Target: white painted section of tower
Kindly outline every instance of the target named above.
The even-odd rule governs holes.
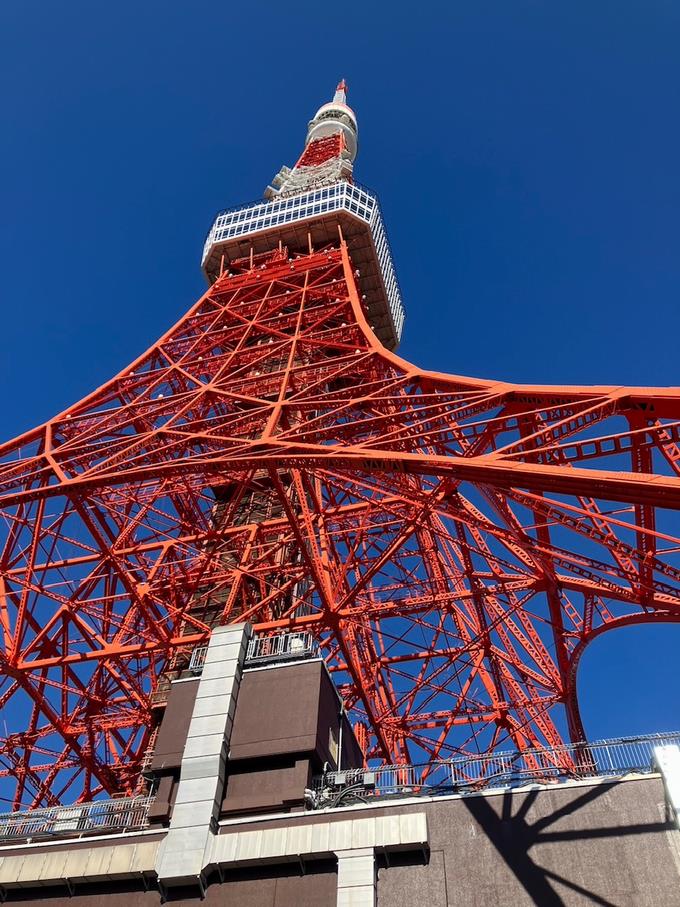
[[[347,86],[343,78],[337,86],[332,103],[346,105],[347,100],[346,98],[347,90]]]
[[[655,747],[654,751],[655,763],[662,777],[666,794],[667,803],[673,814],[676,824],[680,829],[680,746],[673,744]]]
[[[227,759],[234,715],[248,643],[253,631],[248,623],[214,628],[212,632],[198,688],[180,769],[180,780],[168,832],[159,849],[156,870],[160,884],[166,888],[183,884],[204,884],[203,870],[208,861],[225,785]]]

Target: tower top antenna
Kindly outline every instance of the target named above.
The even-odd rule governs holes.
[[[336,88],[335,94],[333,100],[334,103],[347,104],[347,99],[346,101],[347,95],[348,87],[344,79],[341,79]]]
[[[355,112],[347,105],[347,85],[344,79],[341,79],[336,88],[333,100],[322,105],[309,123],[306,141],[307,145],[316,140],[337,133],[343,133],[345,145],[349,153],[351,161],[355,159],[357,151],[358,127]]]

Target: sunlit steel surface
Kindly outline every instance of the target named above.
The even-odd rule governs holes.
[[[259,636],[311,633],[330,667],[369,763],[430,764],[511,749],[525,755],[549,747],[567,772],[574,759],[563,742],[584,740],[575,682],[584,648],[610,628],[680,620],[680,389],[520,386],[507,382],[428,372],[385,349],[380,332],[399,328],[399,306],[388,307],[389,276],[372,277],[357,260],[381,259],[372,198],[349,181],[357,125],[341,98],[318,114],[311,139],[295,167],[276,177],[272,201],[224,217],[211,238],[210,289],[150,350],[85,399],[0,448],[0,700],[5,720],[0,741],[0,792],[16,808],[147,792],[143,766],[173,680],[189,674],[191,654],[219,624],[251,621]],[[319,233],[297,218],[304,205],[320,208]],[[418,254],[445,276],[446,263],[430,260],[426,243]],[[336,172],[338,187],[323,185]]]

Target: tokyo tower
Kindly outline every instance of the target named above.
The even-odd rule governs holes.
[[[139,791],[140,769],[163,711],[164,691],[219,624],[249,621],[260,636],[293,630],[310,631],[321,646],[367,759],[406,764],[512,747],[519,751],[585,739],[575,690],[578,664],[587,643],[614,626],[680,620],[680,389],[527,386],[425,371],[395,354],[405,317],[377,197],[352,179],[359,130],[342,81],[330,103],[322,105],[309,124],[304,151],[293,168],[282,167],[260,202],[219,213],[208,235],[202,263],[210,289],[151,349],[85,399],[0,448],[0,699],[4,720],[0,745],[0,792],[14,809]]]

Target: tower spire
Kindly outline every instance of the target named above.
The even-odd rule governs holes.
[[[342,78],[336,88],[333,100],[322,105],[309,122],[304,150],[293,168],[283,166],[265,192],[265,197],[270,199],[278,195],[300,192],[315,186],[332,184],[341,181],[352,181],[352,166],[357,154],[358,138],[358,128],[356,116],[347,103],[347,84]]]
[[[347,102],[346,100],[348,87],[344,79],[345,78],[341,79],[336,88],[335,94],[333,99],[333,103],[337,104],[341,104],[345,105]]]

